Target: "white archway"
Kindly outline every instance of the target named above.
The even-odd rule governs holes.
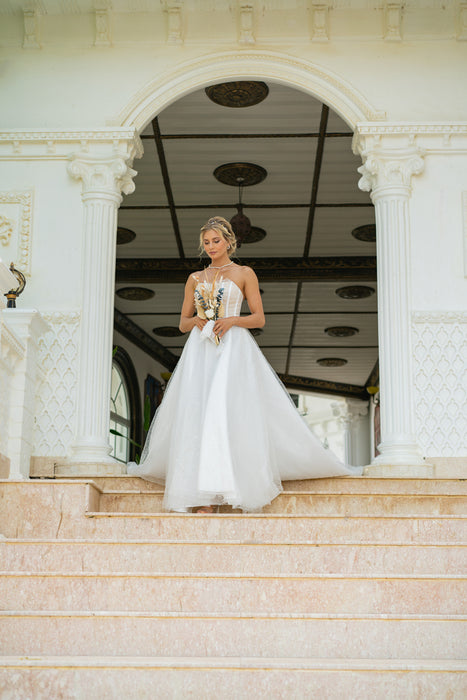
[[[249,51],[248,53],[224,52],[199,59],[182,63],[163,77],[158,77],[149,82],[132,97],[115,120],[114,125],[126,127],[134,127],[139,134],[155,115],[183,96],[195,90],[223,81],[248,79],[269,80],[287,85],[308,93],[325,103],[342,117],[353,130],[358,122],[366,121],[384,121],[387,114],[374,108],[359,91],[346,81],[329,70],[308,61],[276,52],[259,52]]]

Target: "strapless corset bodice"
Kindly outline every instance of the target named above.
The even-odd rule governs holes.
[[[222,313],[218,313],[218,316],[223,317],[240,316],[243,295],[239,287],[231,279],[225,278],[215,283],[214,291],[211,282],[200,282],[196,285],[195,292],[195,303],[198,311],[206,305],[207,307],[222,308]]]

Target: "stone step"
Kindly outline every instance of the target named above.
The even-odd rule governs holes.
[[[33,698],[37,700],[48,700],[59,697],[87,700],[91,697],[101,700],[114,700],[118,697],[149,699],[153,696],[150,689],[157,688],[157,697],[184,700],[189,697],[213,700],[221,696],[225,700],[286,698],[290,700],[302,700],[306,698],[325,698],[329,700],[358,697],[362,700],[386,700],[390,698],[449,698],[460,700],[467,695],[467,663],[453,660],[331,659],[232,657],[157,657],[73,656],[28,658],[7,656],[0,659],[0,684],[7,698]]]
[[[418,517],[402,516],[328,516],[271,514],[247,515],[217,514],[213,515],[102,513],[88,511],[86,521],[63,521],[56,531],[57,537],[96,537],[100,539],[126,538],[131,539],[157,539],[187,541],[193,540],[206,541],[212,540],[250,542],[312,542],[317,544],[332,542],[337,544],[350,543],[376,544],[380,543],[405,544],[409,543],[426,544],[464,544],[467,540],[467,518],[459,516]],[[44,522],[37,536],[47,536],[51,528]]]
[[[294,614],[280,615],[253,613],[239,614],[159,613],[147,612],[119,613],[58,611],[54,613],[12,611],[0,613],[2,632],[0,639],[0,653],[17,656],[62,655],[196,656],[235,656],[321,658],[342,658],[453,659],[464,660],[467,653],[467,631],[464,616],[437,616]]]
[[[51,572],[63,570],[71,573],[132,572],[144,571],[164,573],[225,573],[236,572],[242,574],[332,574],[369,576],[416,575],[467,575],[467,546],[443,545],[334,544],[329,542],[320,544],[272,543],[224,543],[212,540],[191,542],[171,541],[104,541],[51,540],[45,541],[23,540],[0,540],[0,560],[3,571]]]
[[[157,574],[145,572],[132,574],[111,574],[104,572],[97,574],[73,574],[62,572],[46,574],[0,572],[0,606],[2,610],[71,611],[144,611],[148,609],[164,612],[225,613],[262,613],[405,614],[432,614],[451,615],[467,613],[467,578],[445,577],[365,577],[284,575],[280,576],[254,576],[215,574]]]
[[[330,478],[289,481],[284,481],[282,485],[285,492],[303,491],[316,494],[366,494],[370,493],[387,495],[404,493],[410,495],[430,494],[435,495],[460,495],[467,496],[467,483],[465,479],[425,479],[354,477],[336,477]],[[47,483],[65,484],[70,483],[94,483],[101,491],[127,491],[150,492],[162,494],[164,490],[163,486],[129,475],[102,477],[90,475],[88,479],[81,477],[63,477]]]
[[[445,496],[426,494],[418,495],[396,494],[392,495],[376,494],[318,494],[302,491],[281,493],[270,505],[263,507],[263,513],[292,514],[308,513],[318,515],[424,515],[448,515],[465,514],[467,500],[464,496],[456,495]],[[162,502],[163,494],[154,492],[124,491],[102,491],[99,501],[99,512],[156,513],[163,512]],[[219,512],[238,512],[227,506],[221,506]]]

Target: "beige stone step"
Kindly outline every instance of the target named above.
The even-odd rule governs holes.
[[[303,491],[316,494],[366,494],[370,493],[387,495],[403,493],[411,495],[431,494],[438,495],[460,495],[467,496],[467,481],[463,479],[432,479],[381,478],[361,477],[338,477],[330,478],[289,481],[283,481],[284,492],[292,492]],[[81,477],[60,477],[54,483],[92,482],[103,491],[130,491],[163,493],[163,486],[129,475],[110,477],[89,476],[88,480]]]
[[[91,697],[101,700],[113,700],[120,697],[150,700],[153,687],[157,689],[157,697],[184,700],[188,697],[218,700],[220,693],[224,700],[287,698],[291,700],[310,698],[378,700],[398,698],[442,699],[463,700],[467,694],[467,666],[465,662],[448,660],[336,659],[201,657],[155,657],[75,656],[26,658],[7,656],[0,659],[0,684],[7,698],[31,698],[45,700],[60,697],[87,700]]]
[[[467,542],[467,517],[458,515],[416,516],[364,516],[297,514],[232,514],[204,515],[133,513],[103,513],[99,511],[100,490],[93,484],[69,481],[59,483],[52,481],[3,482],[0,488],[2,519],[0,523],[0,535],[11,538],[118,539],[202,540],[211,540],[287,542],[383,543],[460,544]]]
[[[0,559],[2,570],[9,571],[51,572],[63,570],[71,573],[130,572],[144,571],[176,574],[184,572],[202,573],[283,574],[333,574],[365,576],[420,575],[467,575],[467,546],[443,545],[336,544],[328,542],[320,544],[274,543],[249,543],[221,542],[212,540],[187,542],[173,541],[102,541],[52,540],[44,541],[14,540],[0,540]]]
[[[14,611],[0,613],[0,653],[17,656],[60,655],[201,656],[239,656],[325,658],[465,659],[467,654],[467,631],[464,616],[436,616],[296,614],[281,615],[250,613],[209,614],[133,612],[116,613],[90,612],[76,613],[61,611],[44,613]]]
[[[408,614],[439,614],[444,615],[467,614],[467,578],[441,577],[358,577],[313,575],[248,576],[229,574],[157,574],[145,572],[132,574],[73,574],[61,572],[46,574],[0,572],[0,607],[4,610],[120,611],[135,611],[156,610],[160,612],[178,612],[263,613]]]
[[[319,515],[431,515],[453,515],[466,513],[467,498],[459,495],[436,495],[426,494],[418,495],[396,494],[392,495],[376,494],[316,494],[304,491],[281,493],[271,504],[263,508],[263,513],[277,513],[294,514],[309,513]],[[162,502],[163,494],[154,492],[124,491],[102,491],[99,500],[99,511],[104,512],[155,513],[163,512]],[[231,507],[223,506],[219,512],[232,512]]]

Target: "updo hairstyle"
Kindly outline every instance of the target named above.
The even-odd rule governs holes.
[[[228,251],[229,258],[235,253],[237,246],[236,238],[230,223],[223,217],[219,216],[214,216],[207,221],[200,229],[200,253],[204,253],[204,234],[208,231],[212,230],[215,231],[225,239],[230,247]]]

